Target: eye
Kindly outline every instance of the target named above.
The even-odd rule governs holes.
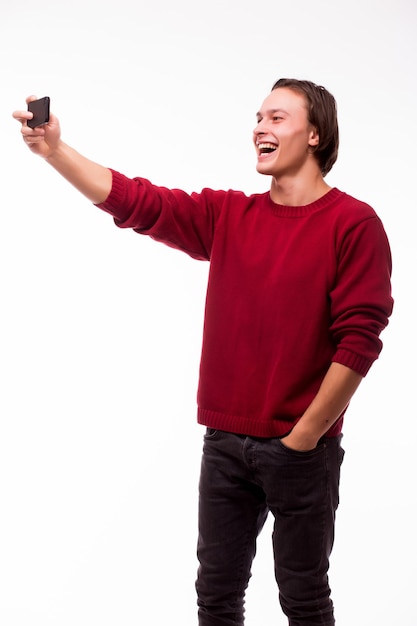
[[[278,121],[283,120],[283,117],[282,116],[274,115],[272,118],[273,121]]]

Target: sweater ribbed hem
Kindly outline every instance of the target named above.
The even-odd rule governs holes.
[[[261,420],[217,412],[212,410],[199,407],[197,417],[198,423],[207,427],[228,432],[255,437],[266,438],[281,437],[289,433],[299,419],[293,421],[276,418],[268,420]],[[332,438],[342,433],[343,419],[343,415],[333,425],[325,435]]]

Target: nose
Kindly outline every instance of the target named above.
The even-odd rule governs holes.
[[[262,129],[262,125],[261,127],[262,122],[258,122],[254,129],[253,130],[253,136],[256,141],[256,138],[261,136],[265,133],[264,132]]]
[[[265,134],[265,126],[264,117],[257,122],[257,123],[253,131],[254,138],[255,137],[260,136],[264,134]]]

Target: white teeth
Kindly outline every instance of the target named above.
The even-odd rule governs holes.
[[[277,149],[277,145],[272,143],[266,142],[262,143],[258,143],[257,146],[260,151],[265,150],[269,151],[273,151]]]

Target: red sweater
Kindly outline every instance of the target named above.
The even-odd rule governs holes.
[[[365,376],[383,346],[378,336],[388,322],[393,303],[390,289],[391,259],[389,245],[382,223],[371,207],[334,188],[317,201],[305,206],[286,206],[275,204],[268,193],[246,196],[243,192],[205,190],[194,194],[153,186],[146,178],[129,179],[113,170],[113,186],[108,198],[100,207],[111,214],[118,226],[132,229],[185,252],[194,258],[210,261],[198,395],[198,422],[213,428],[260,437],[280,436],[288,432],[312,401],[332,361],[338,362]],[[327,433],[334,437],[342,431],[343,414]]]

